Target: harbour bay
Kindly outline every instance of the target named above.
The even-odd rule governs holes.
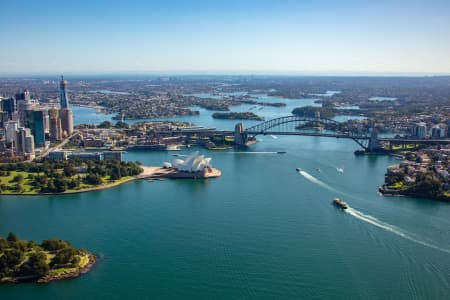
[[[212,164],[222,171],[222,177],[203,181],[185,180],[135,181],[111,189],[75,195],[23,197],[2,196],[0,200],[0,230],[4,236],[12,230],[25,239],[41,240],[53,236],[70,240],[74,246],[91,250],[98,255],[99,261],[92,271],[77,279],[45,285],[19,284],[0,285],[1,299],[26,298],[40,299],[55,298],[76,299],[83,298],[108,299],[131,298],[186,298],[209,299],[273,298],[396,299],[426,298],[445,299],[449,288],[449,231],[449,204],[421,199],[402,197],[380,197],[376,188],[383,183],[386,167],[396,161],[388,156],[354,156],[353,151],[358,147],[353,141],[314,137],[282,137],[260,136],[257,144],[246,150],[209,151],[202,149],[185,149],[182,155],[198,150],[212,158]],[[124,159],[134,161],[139,160],[145,165],[159,165],[174,158],[170,152],[127,152]],[[344,213],[330,204],[335,196],[344,199],[355,213]],[[207,126],[229,129],[233,121],[211,119]],[[278,113],[289,113],[283,108],[266,108]],[[298,166],[306,173],[295,172]],[[337,168],[344,168],[344,173],[337,172]]]

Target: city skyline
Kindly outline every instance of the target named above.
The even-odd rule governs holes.
[[[0,4],[3,13],[0,24],[4,45],[0,50],[0,74],[37,73],[77,74],[102,73],[241,74],[322,75],[430,75],[450,74],[450,3],[440,0],[426,1],[381,1],[375,2],[350,0],[337,3],[330,1],[282,1],[275,3],[268,1],[229,1],[222,3],[203,1],[173,1],[162,3],[151,1],[103,1],[89,2],[17,1]]]

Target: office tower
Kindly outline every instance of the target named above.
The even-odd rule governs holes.
[[[67,82],[61,75],[60,88],[60,104],[61,108],[60,113],[61,125],[63,136],[63,137],[67,137],[73,134],[73,115],[72,111],[69,107],[69,101],[67,93]]]
[[[12,119],[14,113],[17,109],[16,99],[12,97],[10,97],[10,98],[2,100],[2,109],[3,111],[8,113],[8,118],[11,119]]]
[[[16,140],[15,138],[16,152],[17,154],[22,155],[27,153],[26,144],[28,144],[28,150],[30,149],[29,143],[30,139],[26,139],[31,136],[31,132],[29,128],[19,127],[17,131],[16,132]]]
[[[49,134],[50,127],[49,120],[49,116],[48,111],[44,111],[44,130],[45,134]]]
[[[22,101],[26,103],[30,103],[31,101],[31,96],[29,91],[27,90],[25,90],[25,91],[21,93],[17,93],[15,96],[16,101]]]
[[[6,123],[7,123],[9,119],[8,114],[8,112],[3,111],[1,112],[0,113],[0,128],[6,128]]]
[[[34,159],[35,148],[34,146],[35,142],[34,141],[34,137],[31,135],[26,135],[25,138],[25,154],[28,154],[30,159]]]
[[[16,132],[18,129],[18,122],[16,121],[8,121],[5,126],[6,130],[6,143],[9,144],[13,144],[15,140]],[[12,146],[15,147],[15,145]]]
[[[59,114],[59,110],[55,108],[51,108],[49,111],[49,127],[50,141],[54,142],[62,140],[62,133],[61,120]]]
[[[414,125],[412,132],[412,135],[419,138],[425,138],[427,135],[427,128],[426,123],[422,122],[420,122]]]
[[[61,108],[60,112],[61,126],[63,134],[63,137],[67,137],[73,134],[73,117],[72,110],[67,108]]]
[[[61,108],[69,108],[69,101],[67,91],[67,80],[64,80],[63,76],[61,76],[60,87],[60,104]]]
[[[33,110],[31,111],[26,111],[25,116],[25,123],[24,121],[25,127],[32,129],[31,130],[31,132],[34,138],[35,146],[38,147],[44,147],[45,145],[45,126],[44,122],[45,116],[48,112],[41,110]]]

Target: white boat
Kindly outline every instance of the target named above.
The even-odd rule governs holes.
[[[342,168],[337,167],[336,169],[338,173],[342,173],[340,174],[344,173],[344,169]]]
[[[169,151],[179,151],[181,150],[180,145],[166,145],[166,150]]]

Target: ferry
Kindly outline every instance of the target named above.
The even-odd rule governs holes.
[[[206,148],[209,150],[228,150],[234,148],[230,146],[211,146]]]
[[[335,198],[332,203],[333,203],[334,207],[335,205],[336,207],[344,210],[348,208],[348,204],[347,203],[343,201],[338,198]]]
[[[170,144],[166,145],[166,150],[169,151],[180,151],[181,149],[180,145],[173,144]]]

